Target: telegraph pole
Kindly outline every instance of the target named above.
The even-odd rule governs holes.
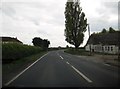
[[[88,23],[87,26],[88,24],[88,28],[89,40],[90,38],[90,27]],[[90,52],[90,56],[91,54],[91,44],[89,44]]]

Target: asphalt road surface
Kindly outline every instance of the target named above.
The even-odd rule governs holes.
[[[107,64],[96,62],[89,60],[89,56],[88,59],[83,59],[76,56],[65,53],[61,50],[58,51],[53,51],[49,52],[30,66],[24,70],[7,83],[6,82],[6,86],[13,87],[118,87],[119,85],[119,73],[120,69],[117,69],[119,68]]]

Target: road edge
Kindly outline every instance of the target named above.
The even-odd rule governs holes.
[[[49,52],[45,54],[41,57],[35,61],[26,68],[24,69],[14,77],[12,79],[6,83],[5,84],[4,86],[7,86],[11,83],[21,75],[31,67],[39,61],[44,57],[49,54]]]

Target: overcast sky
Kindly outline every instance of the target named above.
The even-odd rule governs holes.
[[[0,36],[5,36],[16,37],[25,44],[26,44],[32,45],[32,39],[35,37],[40,37],[43,39],[48,39],[51,43],[51,45],[49,46],[56,47],[61,46],[66,47],[64,46],[69,45],[65,40],[64,32],[65,26],[65,18],[64,14],[65,8],[65,4],[67,0],[2,0],[2,2],[0,5],[0,20],[1,18],[0,23],[1,28],[0,31]],[[82,7],[82,11],[85,12],[86,17],[90,26],[91,33],[100,31],[104,28],[108,29],[110,26],[116,29],[118,29],[118,1],[120,0],[80,0],[80,6]],[[86,43],[88,39],[88,32],[86,32],[85,35],[83,44],[80,46],[84,46]]]

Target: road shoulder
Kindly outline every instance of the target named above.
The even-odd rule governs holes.
[[[83,58],[96,62],[100,62],[106,64],[108,64],[112,66],[120,67],[120,63],[117,59],[116,60],[117,56],[113,56],[109,55],[110,56],[102,55],[97,55],[87,56],[83,56],[77,55],[78,57]]]

